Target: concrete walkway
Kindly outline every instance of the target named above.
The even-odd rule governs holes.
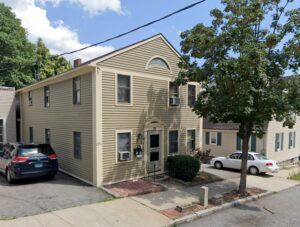
[[[141,226],[145,227],[166,226],[171,220],[161,214],[156,212],[151,209],[140,204],[129,198],[122,199],[118,199],[111,201],[76,207],[28,217],[5,221],[0,221],[0,227],[51,227],[55,226],[64,227],[116,227],[128,227]]]
[[[167,191],[138,196],[99,203],[71,208],[66,209],[33,216],[4,221],[0,221],[0,227],[50,227],[54,226],[67,227],[91,227],[106,226],[110,227],[121,226],[129,227],[140,226],[146,227],[165,226],[169,224],[171,220],[160,213],[159,211],[175,207],[179,205],[191,204],[193,202],[198,201],[199,186],[187,187],[177,185],[173,185]],[[271,191],[277,192],[299,184],[299,182],[286,179],[291,175],[299,170],[299,169],[282,170],[278,173],[274,174],[268,174],[264,176],[248,176],[248,187],[256,187]],[[237,188],[239,183],[239,179],[236,172],[229,173],[230,177],[223,181],[208,184],[209,190],[209,197],[219,193],[227,192]],[[216,174],[222,175],[226,175],[227,170],[220,170],[216,171],[210,168]]]

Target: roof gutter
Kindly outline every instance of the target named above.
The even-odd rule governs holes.
[[[16,93],[22,93],[39,88],[45,86],[52,84],[53,84],[72,78],[80,75],[86,73],[90,72],[96,67],[95,64],[82,64],[82,65],[72,69],[60,74],[46,79],[20,89],[16,90]]]

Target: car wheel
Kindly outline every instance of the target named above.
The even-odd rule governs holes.
[[[249,169],[249,173],[252,175],[257,175],[259,172],[258,168],[254,166],[251,166]]]
[[[6,173],[6,179],[9,184],[13,182],[13,179],[9,170],[7,170]]]
[[[220,169],[224,166],[223,165],[220,161],[216,161],[214,164],[215,168]]]

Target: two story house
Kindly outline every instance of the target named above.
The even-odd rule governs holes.
[[[5,143],[9,141],[9,142],[13,142],[17,141],[16,138],[16,112],[15,105],[16,107],[15,98],[15,89],[11,87],[1,87],[0,85],[0,147]]]
[[[194,105],[200,85],[192,83],[179,87],[173,82],[179,72],[178,63],[181,56],[163,35],[159,34],[147,39],[110,53],[82,64],[77,60],[74,68],[66,72],[21,89],[17,91],[20,101],[22,141],[26,143],[50,143],[58,155],[59,164],[62,171],[97,186],[146,176],[150,169],[154,169],[159,172],[165,172],[165,160],[170,155],[185,153],[202,146],[202,120],[192,112],[190,107]]]
[[[282,122],[274,121],[266,122],[265,127],[265,133],[262,139],[258,138],[254,135],[250,136],[249,147],[249,151],[256,152],[264,154],[268,158],[274,160],[283,165],[291,163],[298,163],[300,154],[300,117],[295,115],[296,123],[292,129],[283,126]],[[242,151],[242,139],[238,135],[239,125],[235,123],[220,123],[214,124],[205,119],[203,121],[203,149],[210,149],[213,156],[226,156],[236,151]]]

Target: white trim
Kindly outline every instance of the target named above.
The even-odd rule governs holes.
[[[195,149],[196,149],[198,145],[197,136],[198,135],[197,128],[186,128],[186,139],[184,140],[186,140],[185,144],[186,148],[186,153],[188,153],[188,148],[187,143],[188,141],[187,142],[188,135],[188,131],[191,130],[195,130]]]
[[[93,106],[92,104],[93,114],[92,112],[93,118],[93,129],[92,127],[93,133],[93,184],[97,187],[98,187],[103,184],[103,145],[102,140],[103,142],[102,108],[102,72],[96,68],[92,75],[92,98]]]
[[[149,132],[153,131],[154,133],[158,133],[160,136],[160,149],[161,155],[160,157],[161,171],[157,172],[158,173],[163,173],[164,171],[164,153],[165,155],[164,146],[164,128],[163,126],[159,127],[152,127],[152,129],[149,125],[149,127],[145,128],[144,133],[144,139],[145,137],[144,144],[144,159],[145,163],[146,163],[151,160],[148,160],[149,146],[148,136]],[[147,175],[147,165],[145,165],[145,175]]]
[[[109,67],[105,66],[99,66],[100,69],[104,72],[112,73],[116,74],[129,75],[138,77],[142,77],[150,79],[160,80],[165,81],[173,81],[176,77],[177,76],[170,75],[162,76],[154,74],[148,73],[139,72],[130,70],[126,70],[122,69]]]
[[[119,73],[115,73],[115,105],[118,106],[124,106],[126,107],[133,106],[133,76],[131,75],[123,74]],[[127,76],[130,78],[130,103],[118,103],[118,75]]]
[[[167,156],[170,156],[178,154],[182,153],[180,151],[180,143],[181,139],[180,141],[181,137],[180,134],[181,130],[177,128],[170,128],[172,129],[168,129],[167,132]],[[170,138],[169,135],[170,131],[177,131],[178,133],[178,151],[179,152],[170,154],[169,148],[169,144],[170,140],[169,142]]]
[[[123,130],[115,130],[115,148],[116,160],[116,164],[132,162],[133,160],[133,130],[131,129],[125,129]],[[131,146],[130,147],[131,151],[130,149],[131,154],[130,156],[130,160],[126,161],[119,161],[118,156],[118,134],[121,133],[130,133]]]
[[[59,171],[63,173],[71,176],[75,178],[88,184],[92,185],[94,184],[90,181],[84,179],[80,177],[65,170],[61,168],[59,168]]]
[[[210,138],[209,144],[212,145],[217,145],[218,143],[218,131],[213,131],[209,132],[210,135],[209,140]],[[215,134],[216,135],[215,140],[216,138],[216,143],[212,143],[212,134]]]
[[[84,64],[84,65],[72,69],[68,71],[63,73],[46,79],[38,82],[34,84],[28,86],[17,90],[16,93],[24,93],[28,91],[34,90],[42,87],[47,86],[61,82],[78,76],[84,74],[91,72],[91,71],[96,67],[89,64]]]
[[[163,70],[167,70],[171,73],[169,74],[172,74],[172,70],[171,66],[166,58],[163,57],[158,55],[154,55],[156,56],[151,57],[148,61],[146,65],[145,69],[158,68],[165,69]],[[168,69],[165,68],[158,65],[157,66],[153,66],[149,65],[152,60],[154,59],[157,58],[161,59],[165,62],[168,67]]]
[[[7,133],[6,130],[7,132],[6,123],[6,118],[2,117],[0,117],[1,120],[2,118],[3,122],[3,144],[7,143]]]

